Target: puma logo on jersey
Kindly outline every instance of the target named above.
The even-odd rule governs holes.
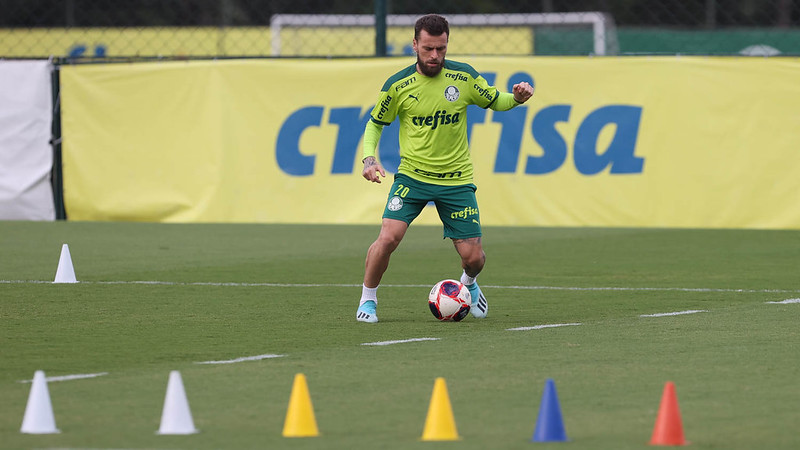
[[[419,102],[419,98],[416,96],[411,94],[407,95],[411,98],[415,99],[418,103]]]

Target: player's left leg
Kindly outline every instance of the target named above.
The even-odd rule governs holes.
[[[444,236],[452,239],[455,247],[461,258],[463,272],[460,280],[469,290],[472,298],[471,313],[475,318],[485,318],[488,312],[488,304],[475,279],[482,270],[485,264],[485,254],[483,250],[481,239],[482,234],[479,211],[475,194],[476,188],[472,183],[467,185],[441,187],[435,203],[444,228]]]
[[[485,318],[488,313],[488,303],[476,281],[476,278],[483,268],[485,264],[485,254],[482,247],[481,237],[475,237],[464,239],[452,239],[457,251],[461,257],[463,272],[460,280],[469,290],[471,297],[471,312],[474,317],[479,318]]]

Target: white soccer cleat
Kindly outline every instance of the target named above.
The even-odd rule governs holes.
[[[488,303],[485,297],[476,282],[471,285],[466,286],[470,292],[471,298],[471,314],[476,318],[486,318],[488,311]]]
[[[368,300],[362,304],[358,307],[356,315],[357,321],[370,323],[374,323],[378,322],[378,318],[376,312],[376,301]]]

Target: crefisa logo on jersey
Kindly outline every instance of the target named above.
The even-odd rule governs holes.
[[[451,85],[446,88],[444,92],[444,96],[448,101],[452,102],[456,101],[459,97],[460,93],[457,87]]]
[[[387,208],[391,211],[396,211],[400,210],[403,206],[403,202],[402,198],[398,196],[393,196],[389,201],[387,205]]]

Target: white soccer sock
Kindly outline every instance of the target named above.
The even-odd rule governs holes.
[[[463,272],[460,280],[463,285],[468,286],[474,284],[476,281],[477,276],[475,277],[471,277],[464,272]]]
[[[367,301],[374,301],[377,305],[377,286],[374,288],[369,288],[362,284],[362,293],[359,305],[360,306]]]

